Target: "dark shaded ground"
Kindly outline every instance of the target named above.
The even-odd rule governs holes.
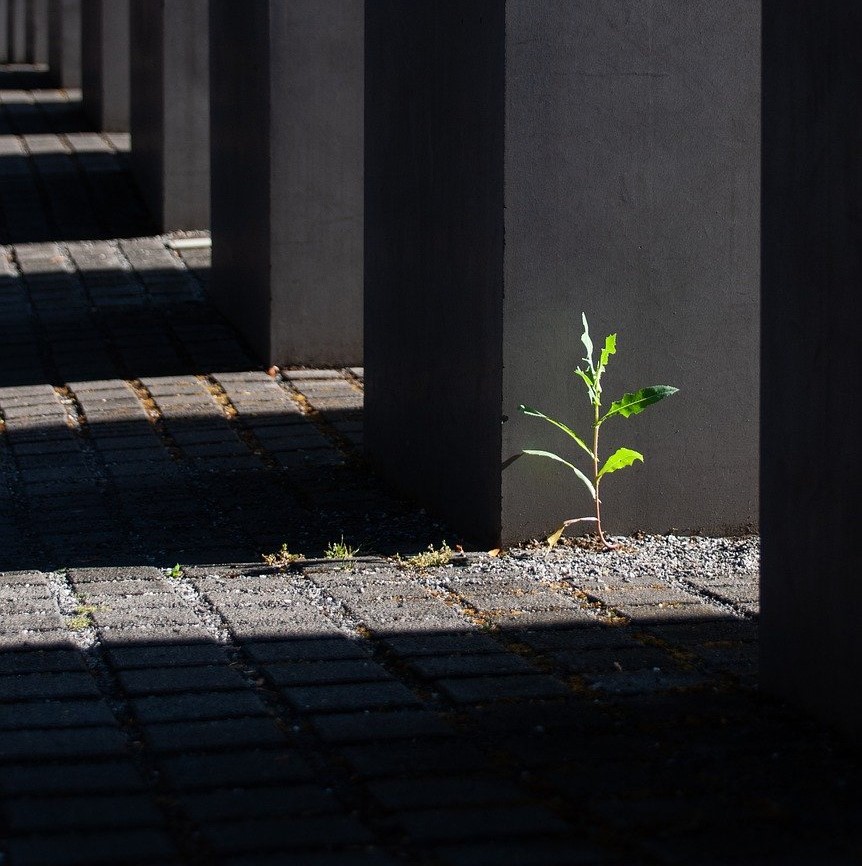
[[[259,369],[205,299],[208,250],[177,252],[151,232],[127,170],[124,138],[88,133],[75,100],[54,91],[18,92],[0,90],[0,328],[0,862],[5,866],[252,864],[512,864],[846,864],[862,862],[858,828],[859,762],[850,745],[757,694],[756,575],[735,574],[740,616],[693,584],[685,591],[667,581],[603,581],[567,568],[536,570],[540,553],[499,560],[473,556],[468,565],[416,573],[379,562],[351,569],[309,564],[290,574],[250,564],[283,542],[311,556],[341,537],[378,553],[417,550],[452,534],[381,488],[360,463],[362,370],[290,371],[274,380]],[[163,570],[177,561],[185,566],[171,578]]]

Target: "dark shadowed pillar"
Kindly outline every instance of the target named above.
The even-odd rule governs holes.
[[[10,55],[9,62],[21,64],[27,62],[27,0],[9,0],[9,51]]]
[[[300,0],[288,4],[277,0],[217,0],[211,3],[213,269],[209,291],[221,309],[239,327],[260,358],[270,364],[315,364],[348,366],[362,362],[363,128],[363,54],[364,0]]]
[[[644,452],[647,462],[608,478],[602,493],[607,531],[735,532],[757,521],[760,4],[749,0],[643,3],[634,1],[604,4],[599,15],[594,0],[470,0],[458,3],[379,0],[366,6],[366,440],[371,457],[390,479],[473,537],[495,544],[546,533],[566,518],[590,515],[592,502],[571,471],[551,461],[518,456],[524,447],[558,451],[577,464],[588,459],[556,428],[516,411],[523,401],[590,433],[584,386],[571,373],[581,360],[581,312],[586,312],[599,346],[608,332],[618,332],[618,350],[604,379],[606,401],[650,383],[676,385],[681,393],[638,417],[607,422],[603,453],[624,445]]]
[[[10,29],[9,31],[10,16],[9,12],[10,6],[10,0],[0,0],[0,64],[10,63]]]
[[[132,167],[141,190],[161,231],[209,228],[209,113],[208,0],[132,0],[132,46],[131,99]],[[249,55],[246,62],[253,63],[257,59]]]
[[[52,80],[56,86],[67,88],[76,88],[81,86],[81,0],[50,0],[49,11],[49,69]]]
[[[34,64],[48,63],[48,0],[29,0],[27,8],[26,37],[27,62]]]
[[[84,110],[99,131],[129,131],[129,0],[82,0],[81,32],[82,36],[82,89]]]
[[[862,412],[858,396],[862,374],[862,160],[862,120],[858,100],[862,87],[862,7],[855,3],[766,0],[764,7],[763,104],[763,143],[762,518],[761,643],[763,687],[855,732],[862,723],[862,694],[856,685],[862,662],[862,632],[857,621],[862,595],[862,554],[857,537],[862,480],[859,446],[862,441]]]

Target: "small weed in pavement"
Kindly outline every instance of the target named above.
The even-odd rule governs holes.
[[[178,579],[183,578],[183,568],[178,562],[174,566],[166,571],[167,578]]]
[[[359,547],[353,547],[345,542],[343,533],[339,542],[330,542],[324,551],[324,557],[328,559],[351,560],[356,558],[360,551]]]
[[[433,544],[429,545],[427,550],[405,559],[400,556],[400,554],[396,555],[396,562],[401,567],[419,571],[433,567],[439,567],[448,565],[452,561],[453,551],[444,539],[439,549],[435,549]]]
[[[75,615],[71,617],[67,620],[67,627],[74,631],[83,631],[93,626],[92,614],[100,609],[98,605],[93,605],[81,603],[75,607]]]
[[[287,544],[283,543],[277,552],[262,555],[263,561],[268,565],[274,567],[285,567],[304,558],[302,554],[290,552]]]

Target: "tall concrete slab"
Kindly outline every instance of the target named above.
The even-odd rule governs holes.
[[[9,0],[9,63],[22,64],[27,62],[27,0]]]
[[[48,60],[51,79],[56,86],[68,89],[81,87],[81,0],[50,0],[49,11],[49,31]]]
[[[363,56],[364,0],[296,0],[251,0],[240,5],[229,0],[211,2],[212,219],[213,265],[209,293],[266,364],[356,365],[362,362],[363,162]]]
[[[862,632],[857,623],[862,597],[862,556],[856,536],[862,479],[858,450],[862,435],[862,412],[859,403],[862,260],[862,162],[862,121],[857,104],[862,80],[862,8],[853,3],[764,0],[763,67],[762,495],[761,661],[763,687],[854,733],[862,723],[862,695],[855,686],[862,661]]]
[[[591,416],[583,387],[572,372],[582,359],[581,312],[587,313],[596,342],[618,332],[618,350],[605,377],[605,401],[651,383],[675,385],[679,395],[635,418],[610,420],[603,429],[603,454],[623,445],[645,453],[646,463],[607,479],[602,491],[605,531],[736,533],[758,521],[758,428],[760,3],[749,0],[724,2],[623,2],[598,6],[591,0],[506,0],[416,4],[379,0],[366,10],[365,436],[370,457],[393,482],[479,541],[509,542],[547,533],[565,519],[591,514],[591,498],[571,471],[552,461],[519,456],[524,448],[558,451],[576,464],[582,455],[561,431],[518,412],[518,404],[528,403],[590,435]]]
[[[26,32],[26,40],[27,62],[34,64],[48,64],[48,0],[29,0],[27,7]]]
[[[129,132],[129,64],[130,48],[129,25],[129,0],[82,0],[81,15],[82,91],[84,111],[99,131]]]
[[[6,64],[10,62],[10,29],[9,31],[10,16],[9,12],[10,6],[10,0],[0,0],[0,64]]]
[[[209,55],[207,0],[132,0],[131,132],[132,136],[131,164],[141,190],[161,231],[208,228],[210,223],[209,182]],[[246,62],[256,62],[256,58],[249,57]]]

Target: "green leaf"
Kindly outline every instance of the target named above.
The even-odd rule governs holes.
[[[593,454],[582,438],[581,438],[570,428],[566,425],[558,421],[531,407],[522,404],[517,408],[526,415],[541,418],[547,421],[557,427],[568,435],[592,458]]]
[[[664,385],[648,386],[634,393],[628,393],[612,403],[609,412],[600,420],[603,421],[616,414],[626,417],[639,414],[647,407],[677,392],[677,388]]]
[[[552,452],[524,449],[523,453],[528,455],[545,457],[559,462],[565,465],[572,470],[585,485],[594,499],[596,498],[596,493],[594,485],[584,473],[572,464]]]
[[[605,345],[601,352],[599,368],[599,372],[603,372],[606,368],[611,354],[616,354],[616,334],[611,334],[606,337]]]
[[[583,359],[589,366],[590,371],[594,373],[595,372],[595,368],[593,360],[593,344],[589,334],[588,323],[584,312],[582,315],[582,320],[584,328],[584,331],[581,337],[581,340],[585,347],[588,355]]]
[[[616,452],[607,459],[598,475],[598,479],[601,479],[604,475],[632,465],[635,461],[639,461],[643,462],[644,459],[642,454],[631,449],[625,448],[619,448]]]

